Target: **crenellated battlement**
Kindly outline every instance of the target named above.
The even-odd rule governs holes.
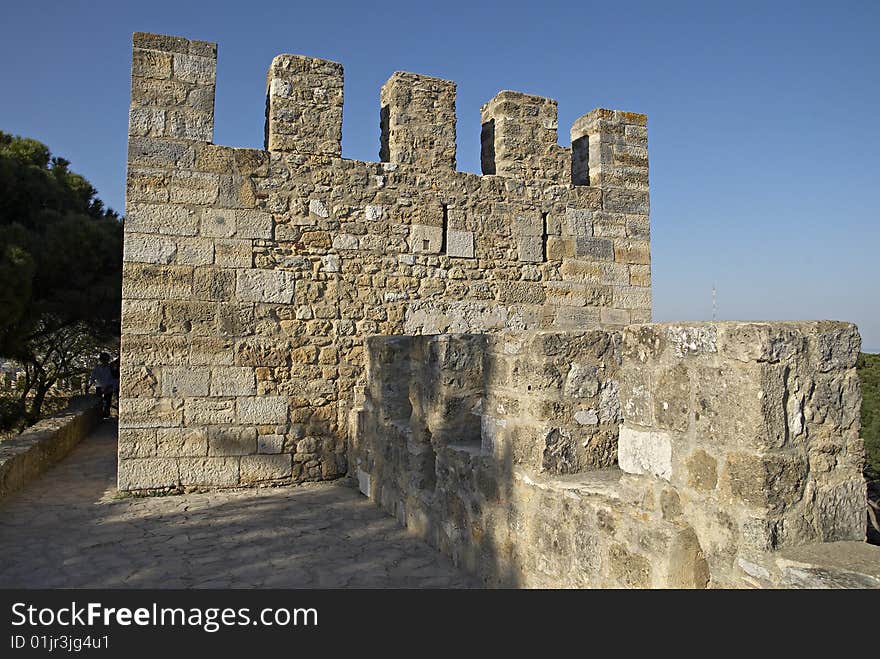
[[[504,89],[480,108],[482,129],[480,138],[482,174],[525,180],[551,181],[563,185],[602,185],[647,190],[647,150],[646,115],[599,108],[577,119],[571,128],[572,148],[558,145],[557,100]],[[216,44],[137,32],[134,37],[133,88],[130,136],[161,137],[211,142],[213,133],[213,106],[217,51]],[[276,153],[341,156],[344,72],[341,63],[301,55],[285,54],[274,57],[266,76],[265,150]],[[395,72],[380,89],[380,161],[430,171],[438,169],[454,172],[456,164],[456,84],[449,80],[408,72]]]
[[[350,414],[364,390],[364,339],[371,335],[471,333],[620,326],[651,320],[651,283],[645,115],[598,109],[574,122],[572,149],[558,146],[556,100],[502,90],[481,108],[481,175],[456,171],[456,84],[448,80],[396,71],[379,90],[379,162],[365,162],[341,157],[344,72],[340,63],[293,54],[275,56],[266,75],[265,149],[233,148],[212,144],[217,51],[215,44],[141,33],[134,35],[123,285],[123,358],[120,405],[120,488],[130,490],[291,482],[334,478],[346,472]]]

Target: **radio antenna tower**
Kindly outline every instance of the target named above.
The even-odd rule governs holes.
[[[716,282],[713,282],[712,293],[712,319],[714,322],[717,318],[717,303],[716,286]]]

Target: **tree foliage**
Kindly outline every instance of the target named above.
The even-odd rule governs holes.
[[[861,421],[861,435],[864,440],[867,457],[867,474],[869,478],[876,479],[880,478],[880,354],[868,354],[864,353],[859,356],[857,367],[861,381],[863,399]]]
[[[25,390],[21,392],[17,413],[31,422],[38,417],[46,393],[58,380],[80,374],[85,367],[83,352],[113,342],[118,335],[121,299],[122,225],[116,212],[105,208],[92,185],[83,177],[71,171],[67,160],[53,156],[46,144],[0,132],[0,306],[0,356],[22,363],[25,370]]]

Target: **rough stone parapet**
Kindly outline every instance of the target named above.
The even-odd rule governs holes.
[[[859,384],[854,369],[860,338],[851,323],[821,322],[651,324],[584,331],[426,337],[372,337],[368,342],[367,396],[353,415],[349,456],[363,493],[489,585],[545,587],[877,587],[877,575],[864,567],[880,557],[880,549],[865,545],[865,483],[860,471],[865,452],[858,436]]]
[[[99,405],[95,397],[84,396],[72,401],[66,410],[38,422],[20,434],[4,439],[0,444],[0,500],[21,488],[44,472],[51,466],[62,459],[84,438],[99,421]]]

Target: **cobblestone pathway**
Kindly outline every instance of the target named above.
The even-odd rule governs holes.
[[[334,484],[142,498],[120,498],[115,488],[116,432],[115,421],[106,421],[69,456],[23,490],[0,502],[0,588],[204,588],[218,587],[264,588],[351,587],[424,588],[473,587],[478,584],[454,567],[448,559],[409,534],[352,488]]]

